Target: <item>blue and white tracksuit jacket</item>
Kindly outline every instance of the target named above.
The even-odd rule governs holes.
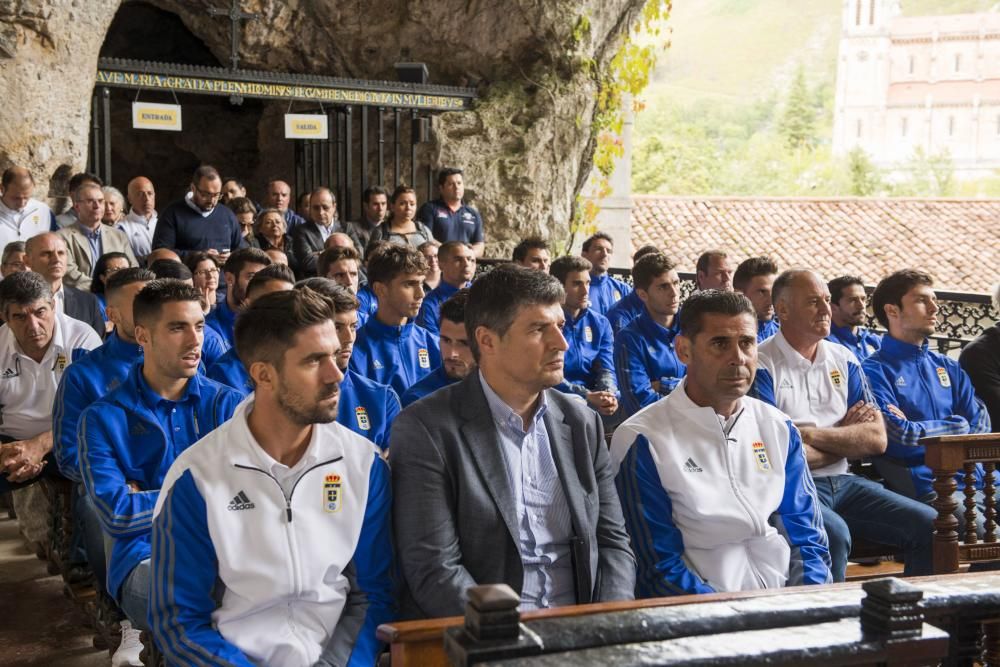
[[[207,374],[209,378],[234,389],[240,393],[242,398],[254,392],[253,382],[236,352],[237,348],[233,347],[208,368]]]
[[[143,358],[142,348],[137,344],[125,342],[114,331],[103,344],[67,367],[60,382],[53,408],[53,453],[61,474],[76,482],[81,482],[77,433],[77,426],[83,410],[116,388],[124,381],[132,367]]]
[[[237,313],[232,310],[228,305],[227,300],[223,299],[217,303],[215,307],[205,319],[206,328],[212,328],[219,336],[222,340],[225,350],[235,347],[234,330]]]
[[[687,397],[684,381],[667,397],[643,410],[616,428],[611,447],[612,463],[619,467],[616,482],[637,563],[637,598],[672,595],[758,589],[831,582],[830,559],[822,516],[797,429],[780,410],[745,396],[736,414],[728,422],[728,431],[711,407],[698,407]]]
[[[640,298],[637,291],[633,290],[619,301],[607,312],[606,316],[610,323],[615,337],[626,326],[645,311],[645,305]]]
[[[429,375],[426,376],[406,391],[400,398],[401,403],[404,408],[416,401],[438,390],[455,382],[452,378],[448,377],[442,365]]]
[[[575,321],[566,313],[566,321],[561,331],[568,345],[564,358],[564,380],[555,388],[565,393],[571,393],[585,398],[589,391],[609,391],[618,395],[613,353],[614,341],[610,324],[606,318],[590,308],[581,311]]]
[[[676,315],[671,328],[665,328],[653,320],[645,309],[642,314],[622,330],[615,339],[614,358],[621,398],[622,414],[627,417],[634,414],[644,407],[653,403],[674,389],[686,373],[686,366],[678,360],[674,346],[674,339],[679,332]],[[651,384],[655,381],[659,382],[659,392]]]
[[[609,273],[598,275],[590,274],[591,280],[589,291],[590,308],[601,315],[608,313],[615,304],[632,292],[632,288],[622,281],[612,277]]]
[[[167,471],[177,456],[189,446],[227,420],[241,399],[235,391],[197,374],[189,380],[183,396],[178,402],[169,401],[156,395],[141,376],[142,364],[135,364],[122,385],[83,411],[78,428],[81,474],[87,491],[93,501],[105,533],[114,539],[108,566],[108,592],[118,601],[121,586],[134,567],[150,556],[150,535],[154,506]],[[131,491],[130,482],[137,483],[141,491]]]
[[[150,627],[169,664],[297,667],[316,664],[322,655],[329,664],[373,665],[380,649],[374,633],[378,625],[394,619],[389,470],[373,444],[336,423],[314,425],[311,440],[301,460],[288,470],[265,453],[252,436],[246,422],[253,405],[252,396],[238,407],[232,419],[179,456],[165,479],[153,520],[153,540]],[[274,474],[290,475],[283,487]]]
[[[344,379],[341,383],[337,422],[382,448],[388,448],[392,422],[401,410],[401,404],[397,393],[390,386],[370,380],[349,369],[344,374]]]
[[[350,360],[349,368],[362,376],[382,384],[388,384],[400,395],[442,363],[438,337],[412,322],[399,326],[385,325],[373,315],[359,331]]]
[[[929,349],[928,342],[919,347],[885,335],[880,348],[861,364],[886,422],[888,442],[886,453],[872,460],[890,489],[905,496],[926,502],[933,497],[933,474],[924,461],[924,447],[918,443],[922,437],[990,432],[991,426],[987,410],[975,394],[970,379],[957,361]],[[907,416],[902,420],[887,410],[888,405],[895,405]],[[982,468],[977,466],[977,488],[981,488]],[[956,477],[960,489],[964,487],[964,475],[960,472]]]
[[[763,342],[775,335],[779,330],[779,323],[773,319],[768,321],[758,321],[757,326],[757,340],[758,344]]]
[[[367,320],[374,315],[378,307],[378,299],[369,285],[362,285],[359,289],[356,295],[359,302],[359,307],[357,311],[358,321],[358,328],[363,327]]]
[[[856,334],[850,326],[840,327],[831,324],[831,332],[827,340],[844,346],[851,350],[860,363],[866,359],[881,348],[882,336],[862,327],[858,327]]]
[[[417,325],[422,327],[436,335],[440,334],[440,310],[443,303],[461,289],[447,283],[442,280],[438,286],[427,294],[424,299],[415,321]],[[468,287],[472,283],[468,283],[462,287]]]

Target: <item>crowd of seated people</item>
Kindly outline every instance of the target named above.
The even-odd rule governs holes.
[[[504,582],[520,594],[522,610],[586,603],[843,581],[854,538],[902,552],[906,575],[930,574],[934,495],[920,437],[988,432],[1000,392],[1000,334],[990,327],[956,361],[928,347],[938,321],[933,277],[912,268],[880,278],[870,300],[883,335],[865,329],[867,299],[860,276],[822,276],[806,267],[782,270],[768,257],[733,258],[726,250],[708,249],[695,264],[696,290],[685,299],[670,248],[642,247],[633,256],[632,285],[611,275],[614,239],[600,231],[584,241],[581,254],[554,258],[544,238],[523,239],[510,261],[476,272],[484,246],[482,217],[465,201],[462,171],[445,168],[438,179],[440,198],[419,206],[413,188],[368,188],[359,221],[340,221],[333,191],[320,187],[295,200],[286,181],[271,180],[259,204],[240,180],[203,165],[194,172],[186,197],[157,211],[154,183],[137,175],[122,194],[87,173],[71,178],[72,211],[59,216],[34,198],[31,173],[14,167],[2,174],[0,327],[0,493],[12,491],[19,520],[50,510],[22,500],[39,480],[60,478],[72,487],[72,559],[120,616],[121,636],[112,665],[140,665],[144,632],[170,664],[373,665],[381,650],[374,629],[389,620],[461,615],[472,585]],[[881,481],[850,473],[849,461],[871,460]]]

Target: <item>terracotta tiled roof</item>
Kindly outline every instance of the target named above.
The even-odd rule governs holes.
[[[779,198],[689,197],[641,195],[633,197],[631,241],[634,249],[650,243],[663,247],[683,271],[693,271],[697,256],[706,249],[720,247],[730,250],[739,262],[746,257],[766,254],[774,257],[782,268],[797,266],[814,268],[828,279],[845,273],[858,274],[870,285],[894,270],[916,267],[933,274],[938,289],[986,294],[1000,277],[1000,199]]]

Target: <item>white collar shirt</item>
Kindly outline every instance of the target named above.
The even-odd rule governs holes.
[[[47,205],[35,199],[29,199],[25,207],[20,210],[10,209],[0,200],[0,251],[9,243],[16,241],[25,241],[32,237],[50,230],[51,222],[51,211]]]
[[[153,212],[149,218],[130,210],[127,216],[114,226],[125,233],[137,258],[144,258],[150,254],[154,234],[158,218],[157,211]]]

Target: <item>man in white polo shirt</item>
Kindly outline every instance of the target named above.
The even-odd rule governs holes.
[[[0,248],[6,247],[8,243],[15,241],[25,241],[33,236],[48,231],[52,225],[53,216],[49,206],[44,203],[32,198],[35,183],[31,172],[22,167],[9,167],[0,178],[0,187],[3,191],[0,195]]]
[[[830,546],[834,580],[843,582],[852,536],[904,550],[906,576],[931,575],[934,510],[927,505],[894,493],[874,481],[848,473],[848,460],[883,454],[887,445],[885,425],[857,359],[847,348],[823,339],[830,335],[831,308],[827,283],[811,270],[793,270],[782,273],[772,287],[772,300],[782,328],[759,347],[759,367],[755,385],[759,397],[785,412],[799,428],[808,463],[817,489]]]

